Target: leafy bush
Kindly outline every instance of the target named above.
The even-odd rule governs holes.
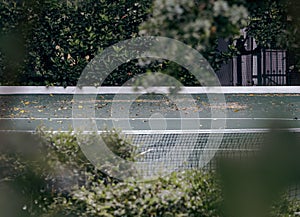
[[[114,180],[94,167],[85,157],[79,148],[77,136],[71,133],[46,133],[38,131],[39,139],[34,135],[25,134],[21,135],[1,135],[0,158],[1,165],[0,176],[0,187],[1,191],[0,198],[0,216],[42,216],[46,217],[61,216],[178,216],[204,216],[211,217],[224,216],[222,190],[218,178],[215,173],[199,171],[191,171],[175,172],[169,175],[150,182],[134,182]],[[299,201],[294,201],[284,198],[275,202],[272,208],[272,217],[294,216],[300,209]],[[129,142],[124,140],[117,130],[105,135],[106,141],[114,143],[113,151],[124,157],[133,159]]]
[[[76,189],[71,193],[72,197],[68,199],[62,197],[58,198],[52,206],[56,211],[63,215],[70,214],[76,216],[211,216],[220,216],[220,205],[221,200],[220,193],[213,176],[196,171],[189,171],[191,172],[176,173],[149,183],[123,182],[112,185],[105,186],[102,182],[95,183],[89,189],[83,188]]]
[[[145,18],[151,2],[142,0],[138,2],[121,0],[115,1],[100,1],[95,0],[81,1],[67,1],[53,0],[39,1],[35,0],[23,1],[10,1],[2,0],[0,6],[0,59],[1,85],[7,84],[10,85],[58,85],[62,86],[75,85],[80,74],[89,61],[102,50],[111,45],[122,40],[137,36],[138,30],[138,26]],[[120,85],[120,82],[124,82],[124,75],[128,76],[128,73],[135,64],[131,63],[121,68],[106,80],[106,85]]]
[[[13,207],[12,210],[18,210],[16,214],[7,213],[6,207],[0,207],[0,216],[38,216],[47,211],[47,207],[58,195],[68,196],[75,186],[82,186],[89,187],[94,182],[101,180],[106,184],[116,182],[116,181],[93,166],[87,159],[82,152],[78,144],[76,136],[70,132],[57,134],[53,133],[45,133],[41,130],[37,130],[37,135],[27,134],[17,134],[11,133],[5,134],[1,134],[0,159],[1,170],[0,171],[0,190],[1,188],[0,200]],[[21,200],[5,200],[2,190],[7,188],[8,193]],[[114,141],[120,136],[113,131],[105,134],[106,139]],[[115,151],[120,153],[119,149],[123,150],[124,145],[128,147],[129,143],[124,142],[119,146],[115,145]]]

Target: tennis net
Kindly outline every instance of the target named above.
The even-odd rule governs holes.
[[[48,88],[40,87],[0,87],[2,105],[6,101],[10,101],[10,108],[1,114],[1,131],[30,131],[34,132],[36,127],[42,125],[54,131],[68,131],[70,127],[76,130],[101,132],[105,126],[109,129],[114,128],[120,129],[138,148],[140,155],[138,162],[142,167],[145,176],[150,176],[158,165],[162,163],[166,170],[199,169],[215,169],[214,159],[218,156],[234,157],[243,158],[257,152],[264,143],[265,137],[275,122],[282,124],[282,131],[290,131],[299,138],[300,126],[300,87],[184,87],[175,95],[168,95],[168,87],[154,87],[150,89],[136,92],[129,87],[86,87],[79,89],[75,87],[60,88],[52,87]]]

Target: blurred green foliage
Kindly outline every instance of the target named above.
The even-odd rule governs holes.
[[[0,164],[0,216],[9,216],[13,217],[26,216],[51,217],[60,216],[196,216],[218,217],[225,216],[249,216],[253,214],[260,216],[258,210],[262,207],[269,212],[267,216],[278,217],[293,216],[300,211],[299,201],[280,196],[287,182],[282,180],[295,180],[289,171],[285,171],[286,166],[293,164],[293,172],[298,166],[294,165],[298,151],[294,150],[294,156],[289,160],[288,153],[280,141],[291,135],[283,133],[276,136],[275,152],[270,152],[269,143],[261,153],[250,163],[242,160],[234,161],[233,167],[228,167],[231,163],[223,164],[222,173],[194,170],[190,171],[176,172],[152,181],[144,182],[126,181],[119,181],[103,173],[89,162],[82,153],[78,144],[77,135],[70,133],[45,133],[40,130],[38,136],[31,134],[1,134]],[[104,135],[107,141],[115,141],[112,150],[125,158],[134,158],[128,152],[130,144],[121,139],[123,137],[116,131]],[[293,140],[286,148],[293,148]],[[277,161],[281,156],[283,161]],[[274,134],[269,135],[273,138]]]
[[[218,53],[216,49],[217,45],[217,39],[220,38],[228,39],[240,34],[239,33],[241,28],[247,25],[248,12],[246,7],[240,4],[236,4],[231,1],[220,0],[216,1],[204,0],[200,1],[178,0],[167,1],[163,0],[155,0],[152,9],[151,16],[148,20],[141,24],[140,31],[140,35],[148,35],[163,36],[173,38],[183,42],[189,45],[200,52],[211,64],[215,69],[219,67],[220,61],[217,59]]]
[[[239,34],[240,29],[245,26],[248,16],[248,11],[243,5],[237,4],[234,2],[221,0],[215,1],[203,0],[199,1],[179,0],[166,1],[164,0],[154,0],[150,17],[140,25],[140,35],[147,35],[162,36],[176,39],[190,46],[200,52],[208,61],[214,70],[219,69],[223,63],[232,58],[233,53],[222,53],[217,49],[218,45],[218,38],[223,38],[227,40],[234,37]],[[201,85],[195,77],[186,69],[170,61],[165,61],[156,70],[173,76],[185,85],[193,86],[196,85]]]
[[[88,188],[99,182],[106,185],[115,183],[117,180],[109,176],[110,170],[115,169],[109,165],[101,165],[108,170],[103,172],[90,163],[81,150],[76,136],[70,132],[57,134],[53,133],[44,133],[44,131],[39,129],[36,134],[24,133],[1,133],[0,160],[1,169],[0,170],[0,216],[37,216],[39,217],[48,212],[49,206],[53,203],[60,197],[71,198],[70,193],[78,186]],[[108,131],[102,136],[110,145],[113,152],[125,158],[133,158],[133,152],[128,153],[132,145],[126,140],[121,139],[121,135],[115,131]],[[97,137],[97,135],[90,135],[90,137]]]
[[[300,151],[299,134],[282,130],[286,126],[279,122],[276,123],[272,123],[270,132],[264,138],[264,142],[261,146],[259,151],[254,155],[250,156],[246,156],[242,159],[223,159],[219,164],[219,169],[221,177],[226,211],[225,209],[226,216],[237,217],[247,217],[254,216],[258,217],[275,216],[298,216],[294,213],[299,212],[299,198],[297,197],[293,207],[289,207],[286,201],[279,200],[282,194],[291,186],[299,185],[300,181],[299,164],[300,164],[299,155]],[[281,209],[286,209],[286,213],[282,213],[274,211],[270,212],[272,205]],[[287,213],[291,211],[293,213]]]

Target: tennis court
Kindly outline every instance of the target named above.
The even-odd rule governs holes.
[[[205,156],[214,155],[217,151],[222,154],[233,155],[237,153],[241,155],[257,150],[263,142],[263,136],[275,122],[284,130],[292,131],[298,135],[300,131],[300,87],[250,87],[184,88],[174,97],[165,94],[166,88],[155,88],[155,93],[148,91],[135,92],[130,87],[109,87],[76,89],[75,87],[62,88],[54,87],[47,88],[41,87],[0,87],[1,96],[0,131],[34,132],[37,127],[44,126],[47,130],[60,131],[66,131],[73,130],[74,124],[86,126],[90,123],[95,123],[99,132],[106,128],[119,128],[127,135],[131,137],[134,144],[140,147],[141,151],[146,153],[140,163],[151,173],[154,161],[164,161],[165,164],[177,169],[186,168],[197,168],[207,166],[211,167],[212,163],[204,165],[210,161],[210,156],[205,161]],[[213,113],[212,110],[221,111],[221,113]],[[225,99],[225,105],[220,99]],[[90,111],[95,111],[92,115]]]
[[[182,105],[178,106],[164,94],[152,94],[136,93],[131,90],[122,91],[118,88],[114,88],[106,87],[93,92],[89,91],[83,92],[83,99],[94,100],[95,117],[94,118],[100,131],[105,126],[119,126],[115,123],[130,120],[131,128],[122,130],[150,130],[155,128],[155,121],[164,120],[166,126],[164,130],[182,130],[181,121],[186,121],[187,128],[190,122],[195,122],[196,115],[200,122],[199,129],[210,129],[212,121],[219,118],[212,118],[211,109],[222,110],[226,112],[226,116],[220,117],[226,119],[226,129],[238,130],[262,129],[267,127],[269,121],[280,121],[290,128],[300,128],[300,88],[296,87],[268,87],[220,88],[224,93],[226,104],[219,105],[214,102],[212,106],[206,94],[211,94],[220,95],[217,93],[212,93],[220,90],[208,92],[200,88],[187,88],[176,95],[181,96]],[[0,122],[1,130],[30,131],[34,131],[37,127],[42,125],[49,129],[58,130],[69,130],[72,126],[72,106],[74,101],[73,97],[75,88],[58,89],[56,88],[34,88],[30,90],[30,88],[15,87],[10,89],[0,88],[1,103]],[[82,107],[78,101],[78,110],[85,110],[86,103],[83,100]],[[194,101],[193,104],[186,102],[192,99],[186,95],[192,96]],[[190,130],[194,130],[193,123]],[[98,95],[94,96],[97,91]],[[114,107],[112,112],[113,101]],[[88,114],[86,118],[90,118]]]

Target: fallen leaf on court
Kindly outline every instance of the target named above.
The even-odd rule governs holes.
[[[20,113],[25,113],[25,110],[20,110]]]
[[[14,111],[16,111],[20,110],[20,108],[14,107]]]
[[[38,110],[38,112],[43,112],[43,110]]]
[[[30,120],[35,120],[37,118],[31,117],[30,116]]]
[[[81,109],[84,107],[81,105],[79,105],[78,108]]]
[[[234,112],[239,112],[241,110],[235,109]]]
[[[24,102],[24,105],[29,105],[30,103],[31,102],[28,101]]]

